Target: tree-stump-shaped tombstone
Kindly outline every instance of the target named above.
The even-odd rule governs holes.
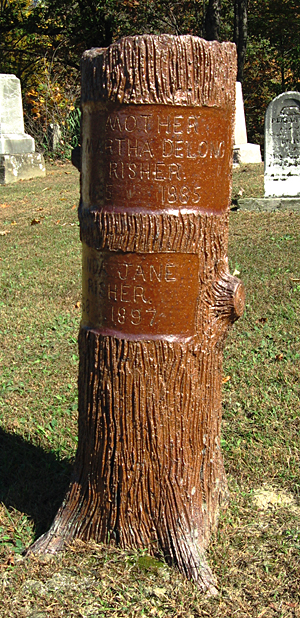
[[[83,247],[83,314],[79,337],[79,428],[78,447],[73,478],[66,497],[49,531],[31,547],[33,552],[54,552],[75,538],[108,543],[112,538],[123,547],[147,548],[153,556],[162,550],[167,560],[176,563],[181,571],[211,593],[216,592],[215,581],[204,555],[211,532],[216,526],[220,504],[226,496],[226,481],[220,445],[222,358],[223,343],[229,326],[243,311],[244,298],[241,283],[229,274],[227,260],[228,215],[231,190],[231,171],[235,101],[236,56],[234,44],[209,43],[193,36],[148,36],[126,37],[106,49],[95,49],[85,52],[82,61],[82,134],[80,224]]]

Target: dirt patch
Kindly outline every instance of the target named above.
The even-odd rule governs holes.
[[[253,495],[253,500],[257,508],[264,511],[268,509],[283,508],[287,508],[293,513],[300,516],[300,508],[292,494],[290,494],[282,490],[276,489],[270,486],[264,486],[264,487],[254,490]]]

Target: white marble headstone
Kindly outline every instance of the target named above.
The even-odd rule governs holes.
[[[19,79],[14,75],[0,74],[0,134],[23,134],[24,130],[23,111],[22,107],[21,88]]]
[[[260,145],[252,144],[247,142],[247,134],[243,99],[242,86],[241,82],[236,82],[236,105],[235,128],[234,139],[235,137],[233,157],[234,166],[241,164],[254,163],[260,163],[261,161]]]
[[[29,135],[25,133],[24,125],[22,101],[20,80],[15,75],[9,74],[0,74],[0,185],[14,182],[22,180],[45,176],[46,171],[43,155],[35,152],[35,143],[33,138]]]
[[[244,108],[243,96],[242,91],[242,85],[240,82],[236,82],[236,106],[235,125],[234,144],[247,144],[247,135],[245,115]]]
[[[291,91],[282,94],[275,98],[269,105],[266,112],[265,121],[265,174],[264,178],[265,186],[265,197],[285,197],[300,196],[300,93]]]
[[[7,74],[0,74],[0,154],[18,154],[31,153],[35,151],[34,139],[25,133],[24,128],[23,112],[21,90],[20,81],[15,75]]]

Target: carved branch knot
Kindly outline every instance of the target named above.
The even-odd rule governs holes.
[[[245,305],[245,291],[244,286],[240,279],[230,274],[229,272],[225,271],[217,281],[213,284],[212,293],[213,297],[212,308],[216,317],[226,318],[232,323],[242,316]]]

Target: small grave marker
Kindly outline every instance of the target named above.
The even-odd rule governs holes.
[[[45,166],[43,156],[35,151],[35,146],[34,139],[29,135],[25,133],[24,126],[22,102],[20,81],[15,75],[5,74],[0,74],[0,184],[6,184],[14,182],[21,179],[27,179],[39,176],[45,176]]]
[[[242,89],[242,85],[240,82],[236,82],[236,104],[235,125],[234,140],[233,163],[236,168],[240,164],[257,163],[261,163],[261,157],[260,146],[256,144],[248,143],[247,138],[246,122],[245,117],[243,97]]]

